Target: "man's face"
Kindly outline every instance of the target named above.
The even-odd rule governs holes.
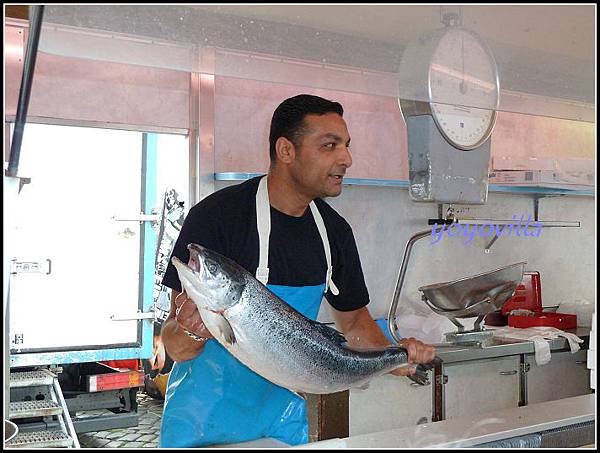
[[[309,114],[304,118],[305,132],[301,138],[301,143],[296,149],[295,158],[290,167],[292,177],[302,192],[311,198],[324,197],[334,197],[340,195],[342,188],[342,181],[346,171],[352,165],[352,158],[349,150],[350,138],[345,121],[336,113],[329,113],[322,115]]]

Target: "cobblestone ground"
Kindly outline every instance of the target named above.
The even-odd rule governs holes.
[[[157,448],[158,442],[163,405],[163,402],[152,398],[144,393],[138,393],[137,401],[138,401],[139,424],[135,427],[113,429],[104,431],[92,432],[79,434],[78,437],[81,447],[86,448]]]

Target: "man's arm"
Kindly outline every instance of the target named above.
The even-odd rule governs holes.
[[[371,316],[366,306],[356,310],[345,312],[336,310],[332,307],[330,307],[336,326],[344,335],[350,347],[364,348],[373,347],[382,347],[391,346],[392,344],[385,335]],[[409,362],[414,364],[430,362],[435,356],[435,350],[433,347],[423,343],[413,338],[408,338],[401,341],[399,345],[407,349]],[[402,367],[391,372],[392,374],[402,376],[410,375],[415,373],[415,367]]]
[[[211,338],[212,336],[203,323],[195,303],[184,293],[180,293],[176,290],[172,290],[171,303],[169,315],[163,323],[161,331],[161,339],[169,356],[175,361],[180,362],[192,359],[199,355],[202,351],[206,341],[201,341],[195,340],[185,333],[184,328],[197,335],[204,338]]]

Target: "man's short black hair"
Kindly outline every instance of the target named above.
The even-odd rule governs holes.
[[[298,147],[305,130],[304,118],[308,114],[322,115],[328,113],[336,113],[343,117],[343,109],[341,104],[337,102],[328,100],[318,96],[305,94],[301,94],[287,99],[280,104],[274,112],[271,123],[269,140],[270,144],[270,156],[271,162],[276,162],[276,154],[275,143],[279,137],[285,137]]]

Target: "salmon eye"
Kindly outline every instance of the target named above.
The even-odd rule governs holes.
[[[215,274],[217,269],[215,264],[211,263],[208,263],[207,266],[208,271],[212,274]]]

